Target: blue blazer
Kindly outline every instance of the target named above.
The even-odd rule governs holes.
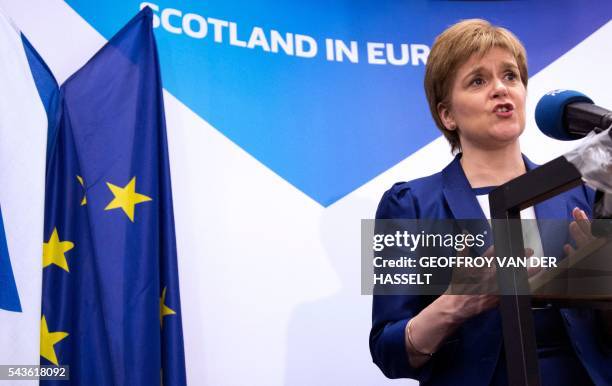
[[[433,301],[432,297],[404,295],[373,295],[373,323],[369,340],[372,359],[388,378],[413,378],[425,385],[489,385],[497,364],[503,342],[501,319],[497,308],[489,310],[470,319],[442,344],[437,353],[423,366],[417,369],[410,366],[407,358],[404,335],[407,322]],[[445,169],[436,174],[409,182],[397,183],[382,196],[376,215],[376,219],[486,219],[460,164],[458,155]],[[597,333],[595,313],[589,309],[561,309],[561,314],[572,345],[592,380],[598,385],[612,385],[612,354],[603,345]],[[583,209],[591,217],[591,209],[594,193],[582,185],[534,206],[537,219],[571,219],[571,211],[576,207]],[[562,248],[569,236],[567,227],[561,223],[558,230],[547,227],[540,230],[545,256],[563,256]],[[524,158],[528,171],[537,166]]]

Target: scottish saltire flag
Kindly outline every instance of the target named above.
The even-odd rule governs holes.
[[[38,363],[39,351],[40,302],[41,280],[41,259],[42,251],[40,241],[43,233],[45,161],[48,125],[53,126],[56,113],[58,90],[57,84],[47,67],[27,40],[0,9],[0,237],[0,364],[30,365]]]
[[[182,385],[186,383],[170,175],[161,83],[150,9],[144,9],[117,34],[81,69],[67,80],[61,88],[62,114],[49,161],[46,185],[45,221],[43,252],[43,290],[41,324],[41,363],[70,366],[70,384],[87,385]],[[64,381],[53,381],[65,386]]]

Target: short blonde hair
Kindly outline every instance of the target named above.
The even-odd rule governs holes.
[[[510,31],[502,27],[495,26],[485,20],[479,19],[469,19],[458,22],[447,29],[436,38],[427,60],[424,84],[427,99],[432,116],[436,124],[450,143],[452,152],[462,150],[457,130],[448,130],[444,125],[438,113],[438,103],[449,105],[452,88],[458,68],[474,54],[482,56],[495,47],[506,49],[513,55],[517,63],[522,83],[527,87],[528,78],[526,52],[524,47],[517,37]]]

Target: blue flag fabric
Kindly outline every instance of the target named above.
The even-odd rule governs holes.
[[[1,204],[0,206],[0,309],[17,312],[21,312],[22,310],[16,285],[9,257],[9,254],[2,217]]]
[[[15,23],[0,9],[0,95],[0,348],[0,363],[4,365],[18,365],[38,363],[40,348],[38,332],[40,328],[42,271],[40,263],[42,250],[41,239],[44,224],[45,154],[48,128],[56,126],[59,87],[50,70]],[[31,385],[37,382],[27,381],[23,385]]]
[[[43,249],[43,289],[41,331],[41,364],[70,365],[70,384],[89,385],[182,385],[186,384],[176,249],[168,153],[159,65],[152,27],[152,12],[146,7],[116,35],[81,69],[61,86],[61,116],[47,167],[44,244]],[[67,385],[62,381],[42,381],[43,384]]]

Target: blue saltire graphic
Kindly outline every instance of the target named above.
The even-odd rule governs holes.
[[[313,59],[268,52],[259,48],[247,49],[227,44],[230,26],[224,26],[224,42],[213,41],[213,25],[209,24],[206,38],[198,38],[157,28],[165,88],[190,108],[268,167],[322,205],[329,205],[394,165],[438,136],[426,103],[422,85],[424,64],[399,66],[368,64],[365,42],[393,43],[398,56],[401,43],[432,45],[435,36],[448,26],[461,19],[483,17],[516,33],[528,49],[530,74],[535,74],[609,21],[612,13],[612,2],[559,0],[555,1],[364,1],[344,0],[334,1],[282,2],[269,0],[211,1],[153,1],[159,16],[162,10],[172,8],[179,10],[168,22],[180,29],[185,15],[192,14],[235,23],[239,40],[247,40],[253,28],[259,26],[267,33],[271,30],[311,36],[317,41],[319,52]],[[124,19],[140,6],[141,1],[111,1],[67,0],[69,4],[108,39]],[[324,50],[326,37],[359,44],[359,63],[327,61]],[[197,30],[197,21],[191,20],[192,29]]]

